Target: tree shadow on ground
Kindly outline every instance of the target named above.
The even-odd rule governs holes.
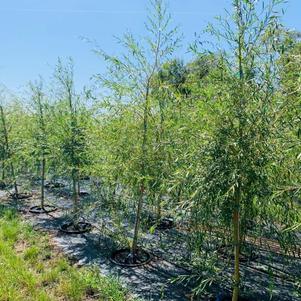
[[[79,265],[95,265],[99,266],[103,274],[116,276],[129,287],[131,291],[147,300],[183,301],[190,300],[189,296],[191,288],[179,283],[175,284],[169,281],[180,275],[187,274],[187,270],[175,264],[174,260],[168,256],[161,256],[164,252],[165,247],[159,252],[155,252],[153,260],[147,265],[141,267],[129,268],[121,267],[114,264],[110,261],[110,252],[116,248],[116,244],[111,237],[106,236],[101,232],[94,231],[90,233],[75,235],[68,235],[64,234],[58,230],[62,223],[68,219],[67,211],[62,210],[51,214],[47,214],[33,215],[28,213],[29,207],[38,200],[33,199],[29,200],[9,200],[0,206],[0,217],[8,208],[22,212],[26,218],[31,220],[35,228],[44,231],[52,233],[53,240],[58,247],[63,251],[74,264]],[[287,301],[298,300],[298,297],[293,297],[293,285],[280,278],[276,278],[272,287],[268,275],[253,269],[251,264],[242,266],[242,277],[244,280],[244,290],[253,294],[254,301],[277,300]],[[176,233],[176,229],[160,234],[166,241],[167,245],[173,246],[173,235],[179,236],[182,233]],[[145,237],[142,241],[144,247],[155,248],[156,243],[152,247],[152,243],[147,241],[152,239],[158,240],[158,237],[154,237],[150,235]],[[260,260],[271,262],[270,255],[262,253],[259,257]],[[179,255],[186,253],[185,246],[180,243]],[[231,268],[225,272],[230,284],[231,274]],[[269,287],[273,290],[274,296],[271,300],[270,296],[267,292]],[[197,300],[207,301],[211,298],[201,297]],[[221,285],[216,285],[213,290],[217,291]],[[294,270],[298,270],[300,262],[296,265]],[[276,265],[276,257],[273,257],[273,264]],[[255,265],[261,264],[259,260]],[[223,287],[223,289],[229,289],[229,287]],[[286,263],[280,261],[281,265]],[[61,200],[62,204],[66,200]],[[178,238],[181,242],[182,237]],[[155,236],[159,236],[158,232]]]

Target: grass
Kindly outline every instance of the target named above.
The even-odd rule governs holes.
[[[60,254],[52,248],[49,239],[47,235],[36,231],[27,223],[20,218],[14,211],[8,210],[4,210],[0,208],[0,301],[70,301],[90,300],[115,301],[133,300],[129,295],[114,278],[102,276],[99,272],[98,268],[78,268],[73,266]]]

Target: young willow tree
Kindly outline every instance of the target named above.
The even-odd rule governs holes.
[[[131,250],[132,259],[135,260],[137,249],[142,208],[144,200],[149,196],[148,191],[150,176],[150,166],[149,162],[151,143],[150,117],[152,112],[152,106],[154,102],[152,92],[156,88],[154,78],[164,63],[174,51],[178,44],[177,32],[176,28],[171,28],[170,23],[171,19],[162,0],[155,0],[151,2],[151,10],[149,13],[148,21],[145,26],[149,35],[138,41],[129,33],[125,34],[123,38],[118,41],[125,49],[125,53],[119,57],[109,55],[100,49],[95,52],[101,56],[109,63],[108,72],[108,76],[104,77],[100,76],[101,83],[104,87],[109,89],[112,93],[111,99],[117,100],[115,103],[111,102],[111,106],[120,108],[115,111],[128,112],[139,126],[134,133],[133,128],[127,127],[127,120],[121,125],[126,128],[120,129],[120,133],[127,136],[128,142],[133,141],[135,142],[132,149],[125,148],[124,151],[129,150],[128,154],[119,155],[115,157],[128,159],[128,164],[115,161],[121,169],[120,173],[124,172],[123,168],[131,171],[126,173],[131,179],[118,179],[125,185],[129,185],[133,187],[133,191],[137,198],[135,223],[134,228],[134,235]],[[119,140],[125,138],[119,136]]]
[[[265,208],[270,205],[266,200],[272,196],[271,186],[269,182],[269,169],[273,160],[273,138],[275,134],[273,121],[276,108],[275,91],[277,85],[275,73],[275,60],[278,55],[275,46],[279,30],[279,16],[276,8],[283,2],[279,0],[264,1],[244,0],[233,0],[233,14],[225,19],[219,18],[220,26],[209,26],[208,31],[220,39],[229,47],[221,53],[224,63],[224,72],[210,102],[215,116],[214,130],[204,153],[205,158],[202,183],[203,187],[196,196],[202,205],[198,207],[200,215],[204,209],[209,210],[218,222],[214,227],[227,227],[232,230],[232,243],[234,250],[234,267],[232,300],[237,301],[239,297],[240,280],[240,256],[243,239],[249,229],[250,220],[256,221],[260,223],[256,208]]]
[[[45,181],[47,169],[47,160],[51,151],[50,141],[49,118],[49,106],[47,101],[46,96],[43,90],[43,82],[41,78],[40,80],[30,84],[31,100],[33,111],[32,121],[33,125],[32,129],[33,147],[34,159],[38,161],[40,176],[41,201],[40,206],[41,211],[49,211],[50,207],[47,204],[48,209],[45,208]],[[39,209],[36,210],[39,212]]]
[[[12,157],[11,143],[10,142],[9,135],[9,131],[7,123],[7,116],[2,103],[1,102],[0,107],[1,126],[2,138],[1,136],[3,153],[2,162],[2,169],[3,179],[5,174],[6,164],[10,165],[9,166],[10,172],[11,177],[12,177],[14,189],[14,194],[16,198],[18,195],[18,189],[16,177],[15,168]]]
[[[58,94],[59,99],[54,109],[54,113],[56,116],[53,121],[56,128],[56,137],[61,153],[63,167],[72,180],[73,219],[75,227],[78,222],[80,211],[79,205],[80,173],[87,163],[87,137],[85,133],[87,124],[85,110],[80,101],[80,95],[76,94],[74,87],[73,67],[73,63],[71,59],[67,64],[63,64],[59,59],[56,69],[55,76],[59,85]]]
[[[28,123],[26,110],[14,95],[12,95],[7,91],[3,90],[1,94],[0,113],[0,125],[2,149],[2,160],[3,175],[10,175],[7,177],[13,185],[14,193],[11,195],[15,198],[25,198],[30,196],[30,194],[20,193],[17,183],[17,178],[21,173],[22,169],[25,169],[28,162],[28,158],[24,150],[26,145],[28,142]]]

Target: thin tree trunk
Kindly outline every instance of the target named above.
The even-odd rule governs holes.
[[[78,176],[77,187],[78,196],[80,196],[80,180]]]
[[[141,216],[143,202],[144,192],[144,184],[142,184],[140,189],[141,189],[140,193],[137,207],[135,223],[134,232],[134,236],[132,246],[132,251],[131,249],[132,256],[135,256],[136,252],[137,254],[137,249],[139,233],[140,220]]]
[[[160,194],[157,201],[157,216],[156,220],[157,218],[157,223],[160,223],[162,216],[162,208],[161,203],[162,195]]]
[[[240,215],[239,210],[241,195],[240,186],[239,184],[238,190],[236,193],[234,206],[235,206],[233,213],[232,224],[233,222],[233,235],[234,255],[234,265],[233,284],[232,301],[238,301],[240,289]]]
[[[45,171],[46,161],[44,157],[43,157],[41,166],[42,164],[41,169],[41,207],[44,211],[44,209],[45,203],[44,205],[45,197],[45,193],[44,189],[45,181]]]
[[[17,199],[19,194],[18,190],[17,183],[15,175],[14,167],[12,162],[10,163],[11,167],[11,172],[13,179],[14,182],[13,183],[15,192],[15,196]]]
[[[78,220],[79,202],[79,200],[77,188],[78,187],[77,174],[75,169],[73,169],[72,174],[72,187],[73,195],[72,193],[73,203],[73,212],[75,220],[76,223]]]
[[[233,288],[232,301],[237,301],[239,296],[239,291],[240,273],[240,269],[239,256],[240,252],[239,239],[239,213],[236,209],[233,214],[233,227],[234,251],[234,256],[235,260],[234,267],[234,275],[233,279],[234,283]]]
[[[40,178],[42,172],[41,167],[41,162],[42,161],[38,160],[36,166],[36,174],[37,178]]]
[[[2,181],[6,180],[5,179],[5,164],[4,159],[3,157],[2,166],[2,175],[1,173]]]
[[[163,142],[164,128],[164,119],[165,121],[164,114],[164,107],[162,103],[164,100],[159,99],[158,104],[159,104],[160,112],[160,123],[159,132],[157,136],[158,152],[157,160],[160,162],[160,172],[163,173],[163,177],[161,173],[160,178],[160,179],[164,178],[165,174],[165,166],[163,162],[167,159],[164,152],[165,150]],[[160,223],[162,216],[162,207],[161,203],[162,199],[162,191],[160,191],[159,197],[157,201],[157,223]]]

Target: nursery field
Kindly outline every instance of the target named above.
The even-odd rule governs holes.
[[[183,39],[164,0],[151,0],[142,38],[127,32],[116,42],[123,50],[112,56],[94,42],[88,41],[94,53],[106,67],[106,72],[92,76],[90,85],[79,90],[75,80],[74,60],[58,58],[51,78],[31,81],[23,93],[15,93],[1,86],[0,93],[0,301],[72,300],[228,301],[301,301],[301,36],[299,32],[285,27],[282,22],[286,0],[233,0],[230,10],[210,24],[203,34],[210,35],[210,43],[205,43],[200,33],[187,48],[192,58],[184,61],[175,55],[182,46]]]

